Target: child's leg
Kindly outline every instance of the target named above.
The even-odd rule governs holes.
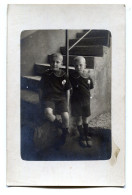
[[[55,114],[54,116],[53,109],[51,108],[45,108],[44,111],[45,116],[50,122],[54,122],[55,126],[60,128],[61,127],[61,123],[57,120]]]
[[[84,135],[82,124],[82,117],[80,116],[76,117],[75,116],[75,120],[76,122],[77,128],[81,137],[85,136]]]
[[[92,145],[91,133],[88,126],[88,117],[84,117],[82,118],[83,120],[83,124],[84,132],[86,137],[87,143],[87,144],[90,148]]]
[[[71,113],[74,118],[75,121],[77,126],[77,129],[79,133],[80,137],[79,138],[79,144],[83,147],[87,147],[87,144],[85,136],[84,131],[82,124],[82,109],[81,102],[79,101],[76,102],[75,98],[74,101],[71,101]]]
[[[79,141],[81,146],[86,147],[87,147],[87,144],[84,131],[82,124],[82,116],[77,116],[79,117],[75,117],[75,119],[78,131],[79,131],[80,138]]]
[[[91,136],[91,133],[88,126],[89,118],[90,117],[82,117],[84,130],[86,135],[89,136]]]
[[[65,144],[67,135],[68,135],[69,125],[69,113],[67,112],[63,112],[62,114],[61,112],[62,122],[62,132],[61,141],[62,143],[61,142],[62,145]]]
[[[65,128],[69,128],[69,113],[68,112],[64,112],[61,114],[62,120],[62,127]]]
[[[45,108],[44,111],[45,116],[50,122],[54,122],[56,118],[56,117],[53,113],[53,109],[51,108]]]

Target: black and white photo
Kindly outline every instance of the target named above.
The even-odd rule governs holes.
[[[8,5],[7,20],[7,108],[7,186],[125,186],[125,6],[121,4],[116,5],[112,4],[104,5],[95,4],[65,5],[58,4],[47,5],[43,4],[23,5]]]
[[[108,160],[111,156],[111,49],[112,37],[110,31],[104,30],[89,29],[87,30],[49,30],[23,31],[21,34],[21,156],[23,160]]]

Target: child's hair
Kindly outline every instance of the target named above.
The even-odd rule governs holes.
[[[50,55],[50,60],[51,62],[54,57],[58,57],[61,58],[62,62],[63,60],[63,55],[60,53],[54,53]]]
[[[80,59],[84,60],[85,65],[86,65],[86,61],[84,57],[82,56],[77,56],[73,59],[73,63],[80,60]]]

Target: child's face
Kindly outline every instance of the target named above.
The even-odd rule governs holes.
[[[62,64],[62,57],[60,56],[55,56],[57,57],[53,57],[51,61],[51,65],[50,63],[52,70],[56,70],[55,71],[59,70]]]
[[[80,73],[82,73],[86,67],[85,59],[83,58],[79,58],[81,59],[76,60],[74,63],[75,70]]]

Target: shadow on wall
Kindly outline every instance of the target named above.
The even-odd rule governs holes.
[[[48,55],[56,52],[60,52],[60,47],[66,46],[65,45],[65,30],[41,30],[33,31],[27,30],[29,31],[22,31],[21,36],[21,76],[28,75],[34,75],[33,68],[35,62],[42,63],[48,63],[48,59],[47,57]],[[77,32],[82,32],[82,30],[70,30],[69,33],[69,38],[75,38]]]

